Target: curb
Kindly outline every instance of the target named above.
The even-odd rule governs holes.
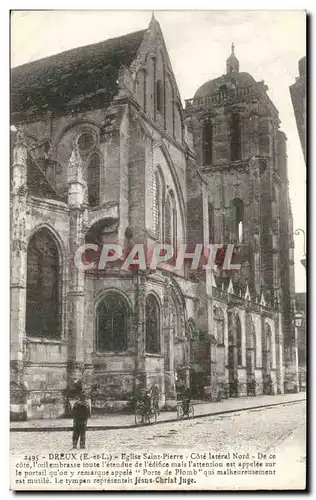
[[[221,415],[257,409],[264,408],[268,408],[283,405],[288,405],[298,403],[296,402],[306,401],[306,397],[302,399],[299,399],[290,401],[286,401],[275,403],[270,403],[270,404],[245,407],[237,409],[236,408],[232,409],[215,411],[212,412],[195,415],[191,418],[191,420],[205,417]],[[35,428],[36,427],[14,427],[10,428],[10,432],[57,432],[72,431],[73,428],[71,424],[70,426],[55,426]],[[88,426],[87,431],[115,430],[120,429],[128,429],[144,427],[142,425],[134,424],[126,424],[124,425],[108,425]],[[180,421],[176,418],[169,418],[171,419],[162,420],[152,424],[146,424],[149,425],[158,425],[162,424],[175,422]]]

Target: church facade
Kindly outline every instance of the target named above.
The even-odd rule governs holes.
[[[265,84],[240,71],[234,48],[226,63],[226,74],[201,86],[183,107],[159,23],[153,18],[148,29],[23,65],[12,70],[11,106],[12,140],[11,181],[11,410],[13,414],[27,413],[28,419],[63,415],[67,393],[80,380],[88,391],[94,386],[118,407],[124,406],[135,387],[149,387],[154,380],[160,388],[160,406],[174,405],[179,387],[190,386],[193,397],[216,400],[220,392],[228,395],[247,395],[255,379],[256,393],[298,391],[297,339],[294,323],[295,303],[292,222],[286,162],[286,138],[279,128],[278,112],[268,96]],[[192,270],[189,259],[180,269],[124,269],[117,261],[101,270],[92,266],[77,266],[74,258],[81,245],[119,245],[130,250],[136,243],[150,247],[168,242],[172,247],[217,244],[223,247],[234,243],[240,270],[224,270],[218,256],[213,270]],[[90,253],[82,262],[94,264]]]

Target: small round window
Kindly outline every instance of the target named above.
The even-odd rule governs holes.
[[[84,132],[78,137],[77,141],[78,147],[81,152],[86,152],[90,151],[93,147],[95,143],[95,140],[93,134],[89,132]]]

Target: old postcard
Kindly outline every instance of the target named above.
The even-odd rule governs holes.
[[[305,203],[306,15],[305,11],[12,11],[11,16],[10,202],[11,218],[11,317],[10,410],[11,490],[304,490],[306,486],[306,408]]]

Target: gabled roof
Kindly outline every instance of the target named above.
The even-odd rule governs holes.
[[[112,100],[118,90],[117,82],[121,66],[129,67],[136,55],[146,30],[142,30],[94,44],[70,50],[14,68],[11,72],[11,113],[15,114],[16,120],[23,119],[30,115],[44,113],[49,109],[58,113],[70,109],[96,109],[104,106]]]
[[[64,197],[59,193],[55,189],[50,183],[41,167],[39,165],[29,154],[27,161],[27,185],[29,194],[39,197],[48,199],[52,199],[58,201],[67,201],[66,197]]]

